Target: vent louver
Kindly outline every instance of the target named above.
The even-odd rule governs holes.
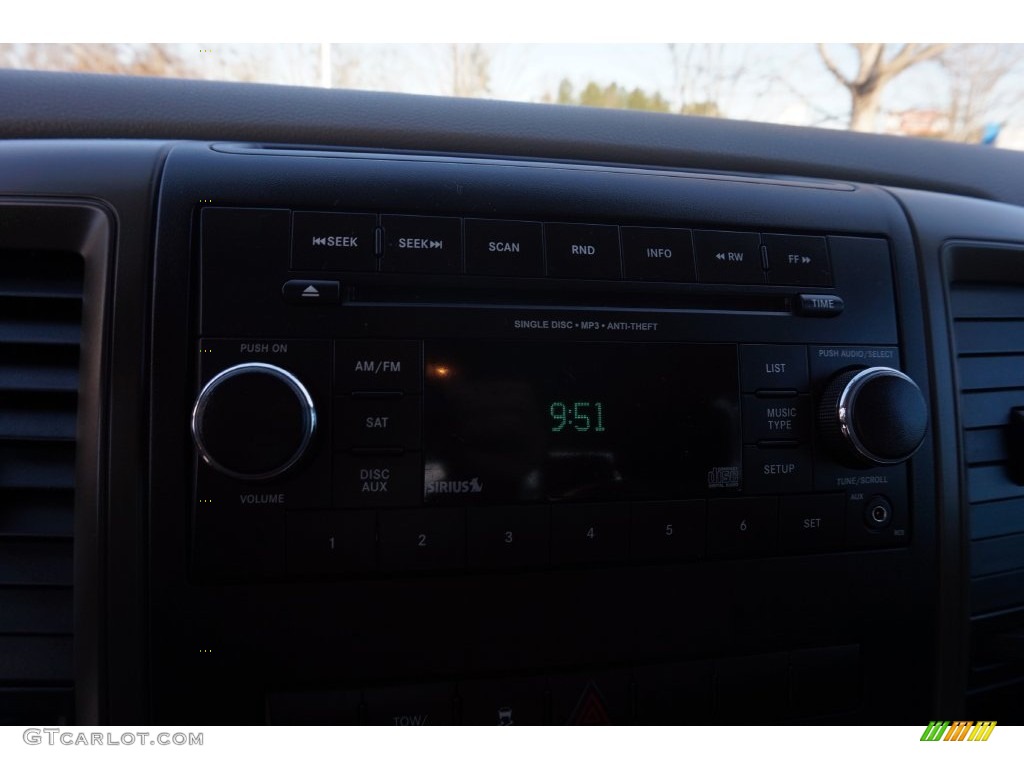
[[[949,249],[950,303],[959,386],[959,407],[969,532],[971,643],[971,673],[969,699],[979,708],[1019,696],[1024,675],[1024,665],[1005,655],[990,652],[1007,631],[1024,622],[1024,487],[1011,478],[1008,427],[1011,410],[1024,405],[1024,250],[1000,246],[964,245]]]
[[[72,252],[6,249],[0,228],[0,723],[56,721],[69,717],[72,706],[73,656],[72,639],[72,561],[76,423],[84,257]]]

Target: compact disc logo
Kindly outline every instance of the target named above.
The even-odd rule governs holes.
[[[483,489],[483,485],[477,476],[467,480],[450,481],[446,480],[428,482],[426,485],[426,495],[482,493]]]

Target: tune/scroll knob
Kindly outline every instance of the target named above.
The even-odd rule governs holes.
[[[267,480],[284,473],[298,462],[309,447],[317,426],[316,408],[308,391],[293,374],[277,366],[253,362],[230,367],[215,375],[202,389],[192,412],[191,431],[201,457],[211,467],[231,477],[249,480]]]
[[[825,388],[818,409],[819,430],[823,441],[839,461],[853,467],[860,467],[897,464],[910,458],[917,450],[924,438],[928,423],[928,409],[921,391],[914,381],[902,372],[888,367],[872,367],[846,371],[838,375]]]

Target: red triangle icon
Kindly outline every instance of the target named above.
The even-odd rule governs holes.
[[[608,714],[602,697],[595,684],[591,681],[584,690],[568,722],[569,725],[610,725],[611,721]]]

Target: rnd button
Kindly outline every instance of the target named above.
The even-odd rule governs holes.
[[[334,506],[345,507],[376,507],[417,505],[421,499],[423,474],[421,453],[408,453],[398,456],[365,456],[339,455],[335,457],[334,472]]]

